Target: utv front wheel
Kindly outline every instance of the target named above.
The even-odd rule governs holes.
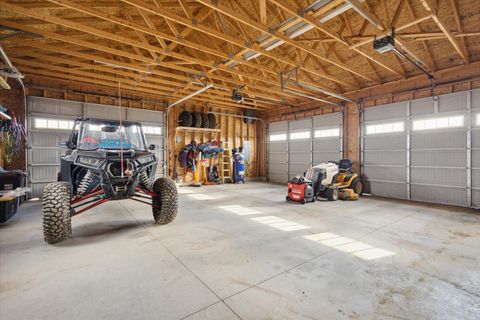
[[[156,195],[152,197],[152,206],[153,216],[156,223],[163,224],[167,224],[174,220],[177,214],[178,206],[178,195],[176,186],[173,180],[169,178],[158,178],[153,185],[153,191]]]
[[[70,213],[71,209],[70,202],[70,186],[64,182],[49,183],[45,186],[43,194],[43,201],[42,205],[43,209],[43,229],[44,239],[47,243],[52,244],[57,243],[70,238],[72,234]]]

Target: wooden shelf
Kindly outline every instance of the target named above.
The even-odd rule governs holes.
[[[188,127],[179,126],[174,129],[177,131],[179,130],[184,131],[189,131],[206,132],[221,132],[221,129],[214,129],[206,128]]]

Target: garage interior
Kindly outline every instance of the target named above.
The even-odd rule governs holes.
[[[480,10],[479,0],[81,0],[0,0],[0,216],[0,319],[480,319]],[[99,142],[96,150],[105,150],[105,159],[119,155],[120,179],[137,179],[124,155],[147,153],[156,161],[156,170],[147,169],[149,182],[135,180],[133,196],[109,198],[103,176],[88,190],[75,185],[74,170],[64,173],[64,160],[73,154],[75,165],[82,157],[80,144],[68,144],[87,128],[107,136],[118,128],[120,148],[112,147],[117,141]],[[61,208],[71,222],[71,233],[53,244],[45,233],[51,185],[68,185],[68,198]],[[138,125],[143,148],[123,141],[128,127]],[[165,198],[157,181],[172,183],[175,198]],[[166,209],[170,200],[175,211],[166,224],[155,216]],[[116,195],[126,191],[115,187]]]

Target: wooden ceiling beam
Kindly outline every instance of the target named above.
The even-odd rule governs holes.
[[[356,0],[345,0],[346,3],[350,4],[352,8],[367,20],[375,27],[379,30],[381,31],[385,31],[386,29],[385,27],[379,19],[369,10],[364,8],[361,3]]]
[[[343,84],[344,85],[351,86],[353,85],[345,82],[339,82],[338,78],[333,78],[314,70],[304,67],[299,63],[282,56],[266,50],[262,49],[261,46],[253,42],[249,43],[246,43],[234,37],[230,37],[214,29],[199,24],[198,21],[186,19],[162,8],[158,8],[140,0],[120,0],[124,2],[152,13],[166,18],[186,26],[197,31],[199,31],[215,38],[226,41],[248,50],[253,50],[265,56],[290,66],[298,68],[311,73],[328,80]]]
[[[143,26],[136,23],[121,19],[88,7],[81,6],[71,1],[65,0],[49,0],[58,4],[107,20],[111,22],[162,38],[166,40],[178,43],[212,55],[217,56],[225,60],[232,60],[264,71],[279,76],[275,72],[270,69],[257,64],[234,57],[202,45],[185,40],[181,37],[173,37]],[[186,61],[190,61],[187,56],[181,56],[168,50],[164,51],[158,51],[157,48],[146,43],[137,42],[131,39],[126,39],[113,34],[109,34],[103,31],[89,27],[80,25],[58,18],[31,12],[29,14],[34,14],[38,17],[62,25],[79,30],[121,42],[155,52],[172,56]],[[16,10],[25,14],[30,12],[16,7]],[[221,70],[233,73],[228,67]],[[202,60],[197,58],[194,62],[201,64]],[[210,63],[206,65],[209,66],[216,63]],[[12,8],[11,5],[6,8]]]
[[[138,70],[144,73],[151,72],[152,74],[183,81],[191,81],[192,78],[176,74],[172,72],[166,72],[158,70],[150,70],[136,64],[126,63],[116,60],[105,58],[97,54],[93,55],[80,52],[76,50],[67,49],[63,46],[58,46],[41,43],[30,43],[29,45],[32,47],[38,48],[56,53],[59,53],[79,58],[103,63],[111,65],[117,65],[130,70]],[[271,99],[276,99],[277,95],[289,96],[289,94],[283,92],[278,89],[276,89],[259,85],[255,85],[255,89],[260,97],[264,91],[266,96],[271,95]],[[187,68],[175,65],[171,62],[163,62],[161,66],[186,73],[191,75],[195,74],[201,78],[201,72],[197,70]],[[233,79],[217,75],[213,75],[210,77],[233,84],[231,86],[224,89],[230,90],[239,82],[233,80]],[[90,49],[89,42],[86,42],[83,47]],[[149,65],[155,62],[147,58],[146,61]],[[22,53],[26,50],[22,47],[19,47],[20,52]],[[109,52],[108,47],[107,46],[104,52]],[[20,26],[12,25],[16,27]]]
[[[303,44],[288,37],[281,33],[270,28],[269,27],[231,10],[219,3],[215,2],[213,3],[206,0],[196,0],[199,2],[215,10],[220,12],[225,15],[257,30],[263,33],[269,34],[274,37],[279,39],[290,45],[310,54],[326,62],[346,71],[354,74],[369,81],[376,82],[370,78],[363,75],[363,74],[344,64],[327,58],[321,55],[315,50],[310,47]],[[128,0],[121,0],[126,1]]]
[[[258,0],[259,6],[260,19],[260,23],[265,24],[263,25],[268,25],[267,16],[267,1],[265,0]]]
[[[118,86],[119,82],[129,88],[134,88],[141,91],[153,93],[161,94],[163,98],[170,100],[180,98],[184,96],[183,94],[175,95],[167,88],[160,86],[144,83],[140,85],[136,81],[118,77],[114,77],[102,74],[95,73],[79,70],[71,69],[45,63],[22,59],[12,58],[18,65],[30,67],[31,68],[22,68],[28,72],[32,72],[31,67],[39,68],[49,71],[45,75],[51,75],[51,69],[61,73],[76,77],[92,78],[96,84],[98,80],[103,82],[97,84],[102,84],[108,82]],[[235,106],[238,105],[234,103],[229,99],[218,95],[202,98],[207,93],[204,93],[196,96],[196,99],[204,102],[215,101],[223,103],[227,105]],[[241,106],[248,108],[256,107],[250,103],[246,103]],[[270,108],[272,107],[256,103],[265,108]],[[223,93],[223,91],[217,91],[217,93]]]
[[[455,0],[450,0],[450,4],[452,8],[453,13],[455,20],[458,33],[462,33],[463,31],[462,23],[461,22],[457,7],[458,5]],[[460,44],[464,53],[465,53],[467,60],[468,62],[469,60],[469,51],[468,51],[466,42],[464,38],[460,38]]]
[[[438,16],[438,8],[436,3],[432,3],[427,0],[419,0],[423,6],[431,15],[431,17],[440,29],[444,34],[455,50],[460,56],[465,64],[469,64],[468,53],[464,51],[464,50],[459,44],[456,40],[453,35],[446,26],[440,19]]]
[[[407,29],[414,26],[419,24],[420,23],[427,21],[431,19],[431,15],[429,13],[429,15],[416,19],[396,28],[396,32]],[[357,48],[364,45],[369,44],[374,41],[374,36],[369,36],[368,38],[362,41],[355,44],[351,45],[352,48]],[[384,33],[376,36],[380,37],[388,34]]]
[[[198,59],[173,52],[169,52],[150,45],[146,45],[132,39],[128,39],[117,35],[107,33],[93,28],[75,24],[59,18],[39,13],[30,13],[40,18],[58,22],[60,24],[72,27],[98,36],[102,36],[108,39],[113,39],[128,45],[134,45],[141,48],[162,54],[162,53],[179,59],[192,62],[209,67],[214,67],[233,75],[241,74],[246,77],[252,78],[265,83],[268,83],[274,86],[280,87],[279,81],[273,81],[247,73],[243,73],[237,70],[220,66],[213,62],[211,63]],[[10,26],[17,29],[43,35],[52,39],[75,44],[120,56],[142,61],[153,64],[157,64],[154,60],[125,51],[114,49],[93,43],[69,37],[62,36],[51,32],[26,26],[20,26],[14,23],[10,23]],[[30,9],[24,9],[20,7],[9,4],[4,6],[7,10],[14,10],[28,15]],[[281,94],[289,95],[280,90],[277,91]]]
[[[368,54],[355,47],[351,47],[351,45],[345,40],[343,38],[340,33],[330,31],[323,26],[313,18],[312,18],[307,15],[301,15],[301,8],[296,8],[289,4],[288,5],[282,1],[278,0],[268,0],[270,1],[284,10],[288,12],[299,19],[311,25],[318,30],[324,33],[333,39],[364,57],[379,65],[389,71],[399,76],[405,76],[384,63]],[[369,78],[366,79],[370,80],[376,83],[376,81]],[[358,76],[355,72],[354,74]],[[360,77],[364,78],[363,76]]]
[[[42,9],[58,9],[58,7],[47,1],[26,1],[22,2],[22,6],[29,8]],[[104,1],[93,1],[88,2],[82,1],[78,2],[79,4],[86,5],[98,8],[118,8],[118,0]],[[168,8],[179,8],[179,4],[178,1],[162,1],[162,6]],[[203,6],[193,1],[186,1],[192,9],[196,9]]]

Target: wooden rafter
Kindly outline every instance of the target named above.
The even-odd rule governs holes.
[[[269,34],[281,40],[290,45],[308,53],[314,56],[339,68],[356,75],[367,80],[374,82],[374,80],[370,78],[363,75],[363,74],[344,64],[327,58],[321,55],[315,50],[303,44],[284,35],[279,32],[269,28],[269,27],[231,10],[225,6],[221,4],[217,3],[212,3],[208,1],[204,0],[197,0],[197,1],[238,21],[248,26],[258,30],[266,34]]]
[[[460,45],[446,26],[440,19],[438,16],[438,8],[436,2],[432,3],[427,0],[419,0],[427,11],[431,14],[431,17],[440,29],[445,35],[448,40],[462,59],[464,63],[469,64],[468,54]]]

